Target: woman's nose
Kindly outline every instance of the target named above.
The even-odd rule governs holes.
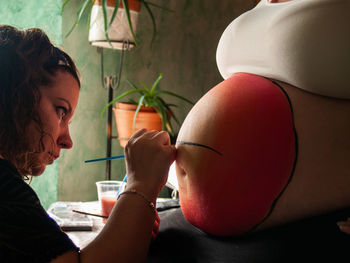
[[[71,149],[73,146],[73,142],[70,135],[69,130],[67,127],[66,132],[64,132],[60,137],[59,135],[58,141],[58,145],[62,148],[67,149]]]

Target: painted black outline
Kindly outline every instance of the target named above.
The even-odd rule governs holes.
[[[262,220],[250,229],[247,233],[247,234],[252,232],[266,221],[273,211],[278,201],[290,183],[294,175],[297,161],[298,159],[298,152],[299,147],[297,132],[295,127],[294,114],[294,113],[291,101],[287,93],[281,85],[275,81],[267,78],[264,78],[270,81],[278,87],[282,92],[286,98],[289,104],[290,109],[292,117],[293,133],[294,131],[295,141],[295,156],[291,174],[286,183],[286,184],[277,197],[274,199],[268,212]]]
[[[175,145],[184,145],[197,146],[205,148],[210,150],[213,151],[221,156],[222,156],[224,155],[220,152],[209,146],[202,144],[192,142],[180,141],[176,141]]]

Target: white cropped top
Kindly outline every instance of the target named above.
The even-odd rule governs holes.
[[[267,0],[262,0],[256,7],[238,17],[226,28],[220,39],[217,50],[217,65],[222,76],[226,79],[238,72],[250,73],[282,81],[316,94],[339,98],[350,98],[350,0],[295,0],[278,3],[271,3]]]

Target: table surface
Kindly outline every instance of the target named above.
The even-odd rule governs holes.
[[[64,231],[74,243],[81,249],[87,246],[100,232],[104,226],[103,218],[89,215],[85,215],[85,217],[92,221],[92,229],[83,231],[79,230],[69,231]],[[57,208],[69,210],[70,215],[72,218],[77,217],[81,217],[82,215],[71,211],[73,209],[89,213],[97,214],[101,214],[100,205],[98,201],[92,201],[90,202],[58,202],[54,203],[49,207],[48,211],[50,215],[56,210],[57,212]],[[157,201],[157,209],[160,211],[167,208],[178,207],[178,199],[158,198]],[[53,218],[58,221],[54,216]]]
[[[92,231],[66,231],[67,234],[74,243],[81,249],[85,247],[99,234],[105,224],[102,222],[102,218],[98,218],[94,217],[93,220],[93,226]]]

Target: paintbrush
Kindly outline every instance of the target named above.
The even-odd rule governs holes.
[[[90,213],[77,210],[71,210],[74,212],[86,215],[94,216],[104,218],[108,218],[108,216],[105,216],[103,215]]]
[[[100,158],[96,159],[86,160],[85,163],[93,162],[104,161],[116,159],[122,159],[126,157],[123,155],[117,155],[119,156],[115,156]]]

